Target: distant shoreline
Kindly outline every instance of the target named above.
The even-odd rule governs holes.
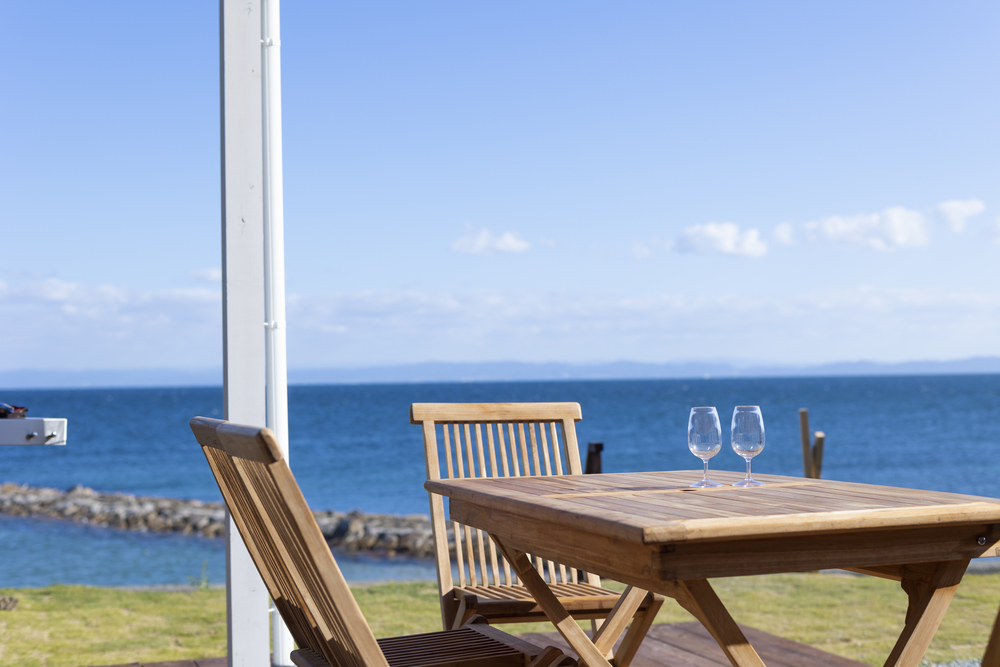
[[[512,382],[730,379],[978,375],[1000,374],[1000,356],[983,356],[959,360],[886,363],[860,361],[805,365],[787,365],[751,362],[685,362],[653,363],[621,361],[588,364],[511,362],[458,363],[435,362],[349,368],[289,369],[288,377],[290,385],[329,385]],[[21,369],[0,371],[0,389],[52,389],[222,386],[221,369],[209,369],[55,370]]]

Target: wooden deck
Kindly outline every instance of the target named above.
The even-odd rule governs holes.
[[[718,645],[699,622],[653,625],[632,662],[630,667],[731,667],[729,662]],[[768,667],[869,667],[864,664],[829,653],[746,626],[740,627]],[[132,663],[108,667],[226,667],[226,658],[216,658],[150,663]],[[525,634],[521,637],[539,646],[553,645],[576,657],[557,632]]]
[[[632,662],[630,667],[730,667],[730,663],[719,646],[699,622],[661,624],[652,626]],[[868,667],[863,663],[857,662],[749,627],[741,625],[743,632],[768,667]],[[539,646],[554,645],[571,655],[576,656],[557,632],[525,634],[521,637]]]

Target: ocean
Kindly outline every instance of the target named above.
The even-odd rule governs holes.
[[[412,402],[577,401],[584,415],[577,428],[583,458],[588,441],[604,442],[604,472],[701,468],[686,446],[686,419],[692,405],[716,405],[720,412],[725,444],[734,405],[760,404],[766,428],[766,448],[752,463],[756,472],[799,476],[802,470],[797,409],[808,407],[812,429],[826,432],[823,478],[1000,497],[1000,461],[996,423],[1000,415],[1000,375],[589,381],[294,386],[289,388],[290,464],[313,509],[362,510],[369,513],[427,513],[421,433],[407,418]],[[0,481],[66,489],[79,484],[103,491],[218,501],[220,497],[211,474],[186,423],[195,415],[221,416],[222,388],[187,388],[27,390],[0,390],[0,401],[29,406],[31,415],[69,418],[67,447],[0,447]],[[224,548],[221,540],[119,531],[50,520],[0,517],[0,587],[40,586],[58,582],[117,586],[189,583],[205,577],[214,582],[224,581]],[[425,562],[356,557],[338,559],[350,580],[434,579],[433,565]],[[744,470],[745,464],[727,445],[710,463],[710,469]]]

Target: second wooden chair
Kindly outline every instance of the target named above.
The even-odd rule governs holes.
[[[579,403],[414,404],[410,408],[411,423],[422,426],[427,479],[582,474],[575,424],[582,416]],[[486,533],[451,521],[454,538],[454,562],[451,558],[443,498],[430,492],[429,498],[437,561],[437,568],[443,625],[445,629],[460,627],[473,615],[480,614],[496,624],[547,620],[540,606],[519,581]],[[576,619],[604,620],[617,602],[621,594],[602,587],[599,576],[536,558],[535,565],[566,609]],[[641,640],[663,602],[663,596],[647,594],[628,630],[627,641]],[[454,582],[453,569],[457,571],[458,582]]]

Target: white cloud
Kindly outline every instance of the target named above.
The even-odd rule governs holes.
[[[478,231],[472,231],[451,243],[450,247],[452,251],[465,254],[484,255],[489,255],[497,253],[517,253],[524,252],[530,249],[531,245],[514,232],[505,232],[498,236],[493,234],[490,230],[484,228]]]
[[[641,259],[649,257],[653,255],[653,251],[648,245],[641,243],[637,242],[632,244],[632,252],[634,256]]]
[[[707,253],[716,253],[754,257],[760,257],[767,253],[767,244],[760,239],[758,230],[753,228],[743,231],[734,223],[724,223],[711,222],[687,227],[674,242],[673,248],[680,252]]]
[[[794,224],[786,222],[776,226],[772,232],[772,234],[777,241],[783,245],[789,245],[793,243],[794,239]]]
[[[221,268],[214,267],[210,268],[197,269],[189,271],[189,276],[205,282],[214,283],[219,283],[222,278],[222,272]]]
[[[927,221],[922,213],[900,207],[891,207],[879,213],[860,214],[849,216],[832,216],[822,220],[804,223],[802,227],[811,241],[824,240],[872,248],[878,250],[889,250],[906,247],[920,247],[928,245],[929,231]]]
[[[735,292],[704,296],[682,290],[657,296],[612,296],[588,292],[509,291],[436,293],[411,290],[362,291],[318,296],[288,295],[289,362],[299,368],[345,365],[372,365],[432,360],[455,361],[501,360],[554,361],[714,359],[723,356],[801,363],[862,358],[887,361],[996,354],[995,332],[1000,326],[1000,294],[967,290],[849,288],[775,295],[740,295]],[[93,285],[50,278],[12,278],[0,292],[0,319],[18,326],[0,327],[0,348],[13,352],[0,359],[0,370],[20,368],[128,368],[213,367],[219,364],[221,349],[221,292],[215,288],[145,291],[114,285]]]
[[[366,365],[434,360],[454,361],[513,360],[548,361],[710,359],[721,355],[800,363],[860,358],[887,361],[995,354],[995,329],[1000,326],[1000,294],[932,289],[888,289],[859,287],[768,296],[731,294],[704,296],[676,293],[642,297],[540,291],[439,293],[411,291],[376,291],[338,294],[299,302],[289,312],[289,356],[292,366]],[[735,331],[730,324],[736,319],[741,325]]]
[[[221,291],[207,287],[145,291],[107,284],[94,285],[51,278],[14,278],[0,293],[0,319],[19,325],[0,328],[0,349],[17,350],[16,355],[0,359],[0,368],[92,368],[213,366],[218,364],[221,335]]]
[[[950,200],[939,203],[937,209],[951,231],[956,232],[961,232],[965,227],[967,219],[981,213],[986,209],[985,205],[981,200],[975,199],[970,199],[966,200]]]

